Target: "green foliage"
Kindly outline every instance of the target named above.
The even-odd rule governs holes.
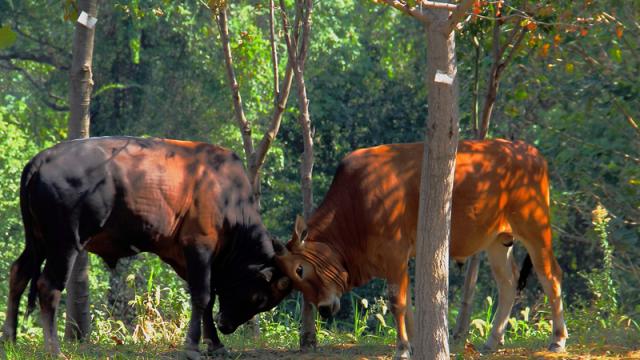
[[[596,234],[603,253],[602,266],[600,269],[595,269],[589,273],[583,272],[579,274],[584,277],[590,290],[594,297],[592,305],[596,313],[596,321],[600,322],[601,326],[604,328],[610,327],[609,319],[616,317],[619,311],[617,296],[618,296],[617,285],[613,277],[613,250],[608,241],[607,227],[611,219],[606,209],[599,205],[592,211],[594,230]]]
[[[23,231],[19,206],[19,189],[22,170],[29,159],[39,151],[41,147],[52,145],[52,140],[56,138],[57,128],[45,129],[44,139],[41,139],[42,145],[37,144],[38,137],[34,137],[29,126],[29,119],[30,113],[27,103],[10,95],[6,95],[0,103],[0,233],[2,239],[0,243],[0,269],[8,269],[24,248]],[[7,283],[3,281],[0,291],[0,304],[4,304],[8,291]]]
[[[0,27],[0,50],[11,47],[16,41],[17,37],[16,33],[7,25],[3,25],[5,26]]]

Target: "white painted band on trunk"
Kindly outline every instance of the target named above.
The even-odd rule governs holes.
[[[452,85],[456,74],[455,71],[453,74],[449,74],[441,70],[437,70],[435,75],[434,82],[439,83],[450,85]]]
[[[94,28],[98,20],[97,18],[90,15],[84,11],[82,11],[79,16],[77,20],[77,22],[86,27],[90,29]]]

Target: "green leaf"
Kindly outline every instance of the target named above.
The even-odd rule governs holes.
[[[17,34],[8,26],[10,25],[5,25],[0,28],[0,50],[5,49],[10,47],[15,43],[17,39]]]
[[[515,92],[514,94],[516,99],[520,101],[526,100],[528,98],[528,94],[525,88],[518,88]]]
[[[129,43],[132,55],[132,62],[135,64],[139,64],[140,58],[140,39],[141,38],[138,37],[131,39]]]
[[[619,47],[615,47],[611,49],[610,49],[609,53],[613,60],[619,63],[622,62],[622,52],[620,48]]]

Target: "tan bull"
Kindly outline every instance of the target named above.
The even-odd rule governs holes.
[[[277,257],[278,264],[308,301],[316,305],[323,316],[334,314],[339,310],[339,299],[342,294],[377,277],[387,279],[391,306],[398,332],[396,358],[409,358],[413,327],[408,268],[408,262],[415,252],[420,177],[423,143],[383,145],[354,151],[342,160],[328,192],[322,203],[306,225],[300,216],[296,221],[295,231],[285,253]],[[567,336],[561,296],[561,270],[553,254],[549,202],[549,185],[546,162],[535,148],[525,143],[500,140],[483,141],[461,141],[458,148],[453,194],[450,256],[460,262],[485,249],[499,289],[498,309],[494,319],[492,331],[485,345],[491,350],[502,344],[506,325],[515,297],[518,272],[512,265],[511,243],[513,238],[519,239],[527,249],[544,290],[550,300],[553,320],[553,331],[550,350],[563,351]]]

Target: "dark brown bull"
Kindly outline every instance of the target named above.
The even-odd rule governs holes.
[[[278,265],[292,279],[294,287],[303,292],[305,299],[318,306],[321,315],[330,315],[339,310],[339,297],[354,287],[362,285],[375,277],[387,279],[391,307],[398,330],[396,358],[409,358],[413,325],[407,261],[415,255],[420,175],[423,150],[423,143],[384,145],[355,151],[343,159],[324,200],[309,221],[308,227],[300,217],[297,221],[294,234],[287,246],[288,252],[278,257]],[[564,348],[567,332],[563,318],[561,291],[562,272],[553,254],[549,202],[549,187],[546,162],[535,148],[522,142],[492,141],[461,141],[458,148],[453,193],[450,256],[459,262],[485,249],[499,289],[498,308],[486,346],[492,350],[503,342],[504,332],[516,293],[517,269],[512,266],[511,242],[514,237],[522,241],[528,252],[545,292],[550,300],[553,322],[551,350],[559,351]]]
[[[11,267],[8,306],[3,338],[15,341],[19,301],[27,285],[31,280],[30,307],[34,305],[36,292],[39,297],[45,344],[48,351],[54,354],[60,353],[55,321],[61,294],[78,251],[84,248],[100,256],[112,267],[118,259],[143,251],[155,253],[187,281],[192,303],[192,312],[185,346],[192,354],[197,351],[202,328],[210,353],[223,347],[217,335],[212,312],[216,294],[219,298],[220,310],[216,322],[222,333],[230,333],[258,312],[271,309],[290,291],[289,280],[274,267],[274,246],[262,224],[242,162],[233,152],[220,147],[199,142],[121,137],[105,137],[65,142],[39,153],[26,165],[21,178],[20,202],[26,237],[25,250]]]

